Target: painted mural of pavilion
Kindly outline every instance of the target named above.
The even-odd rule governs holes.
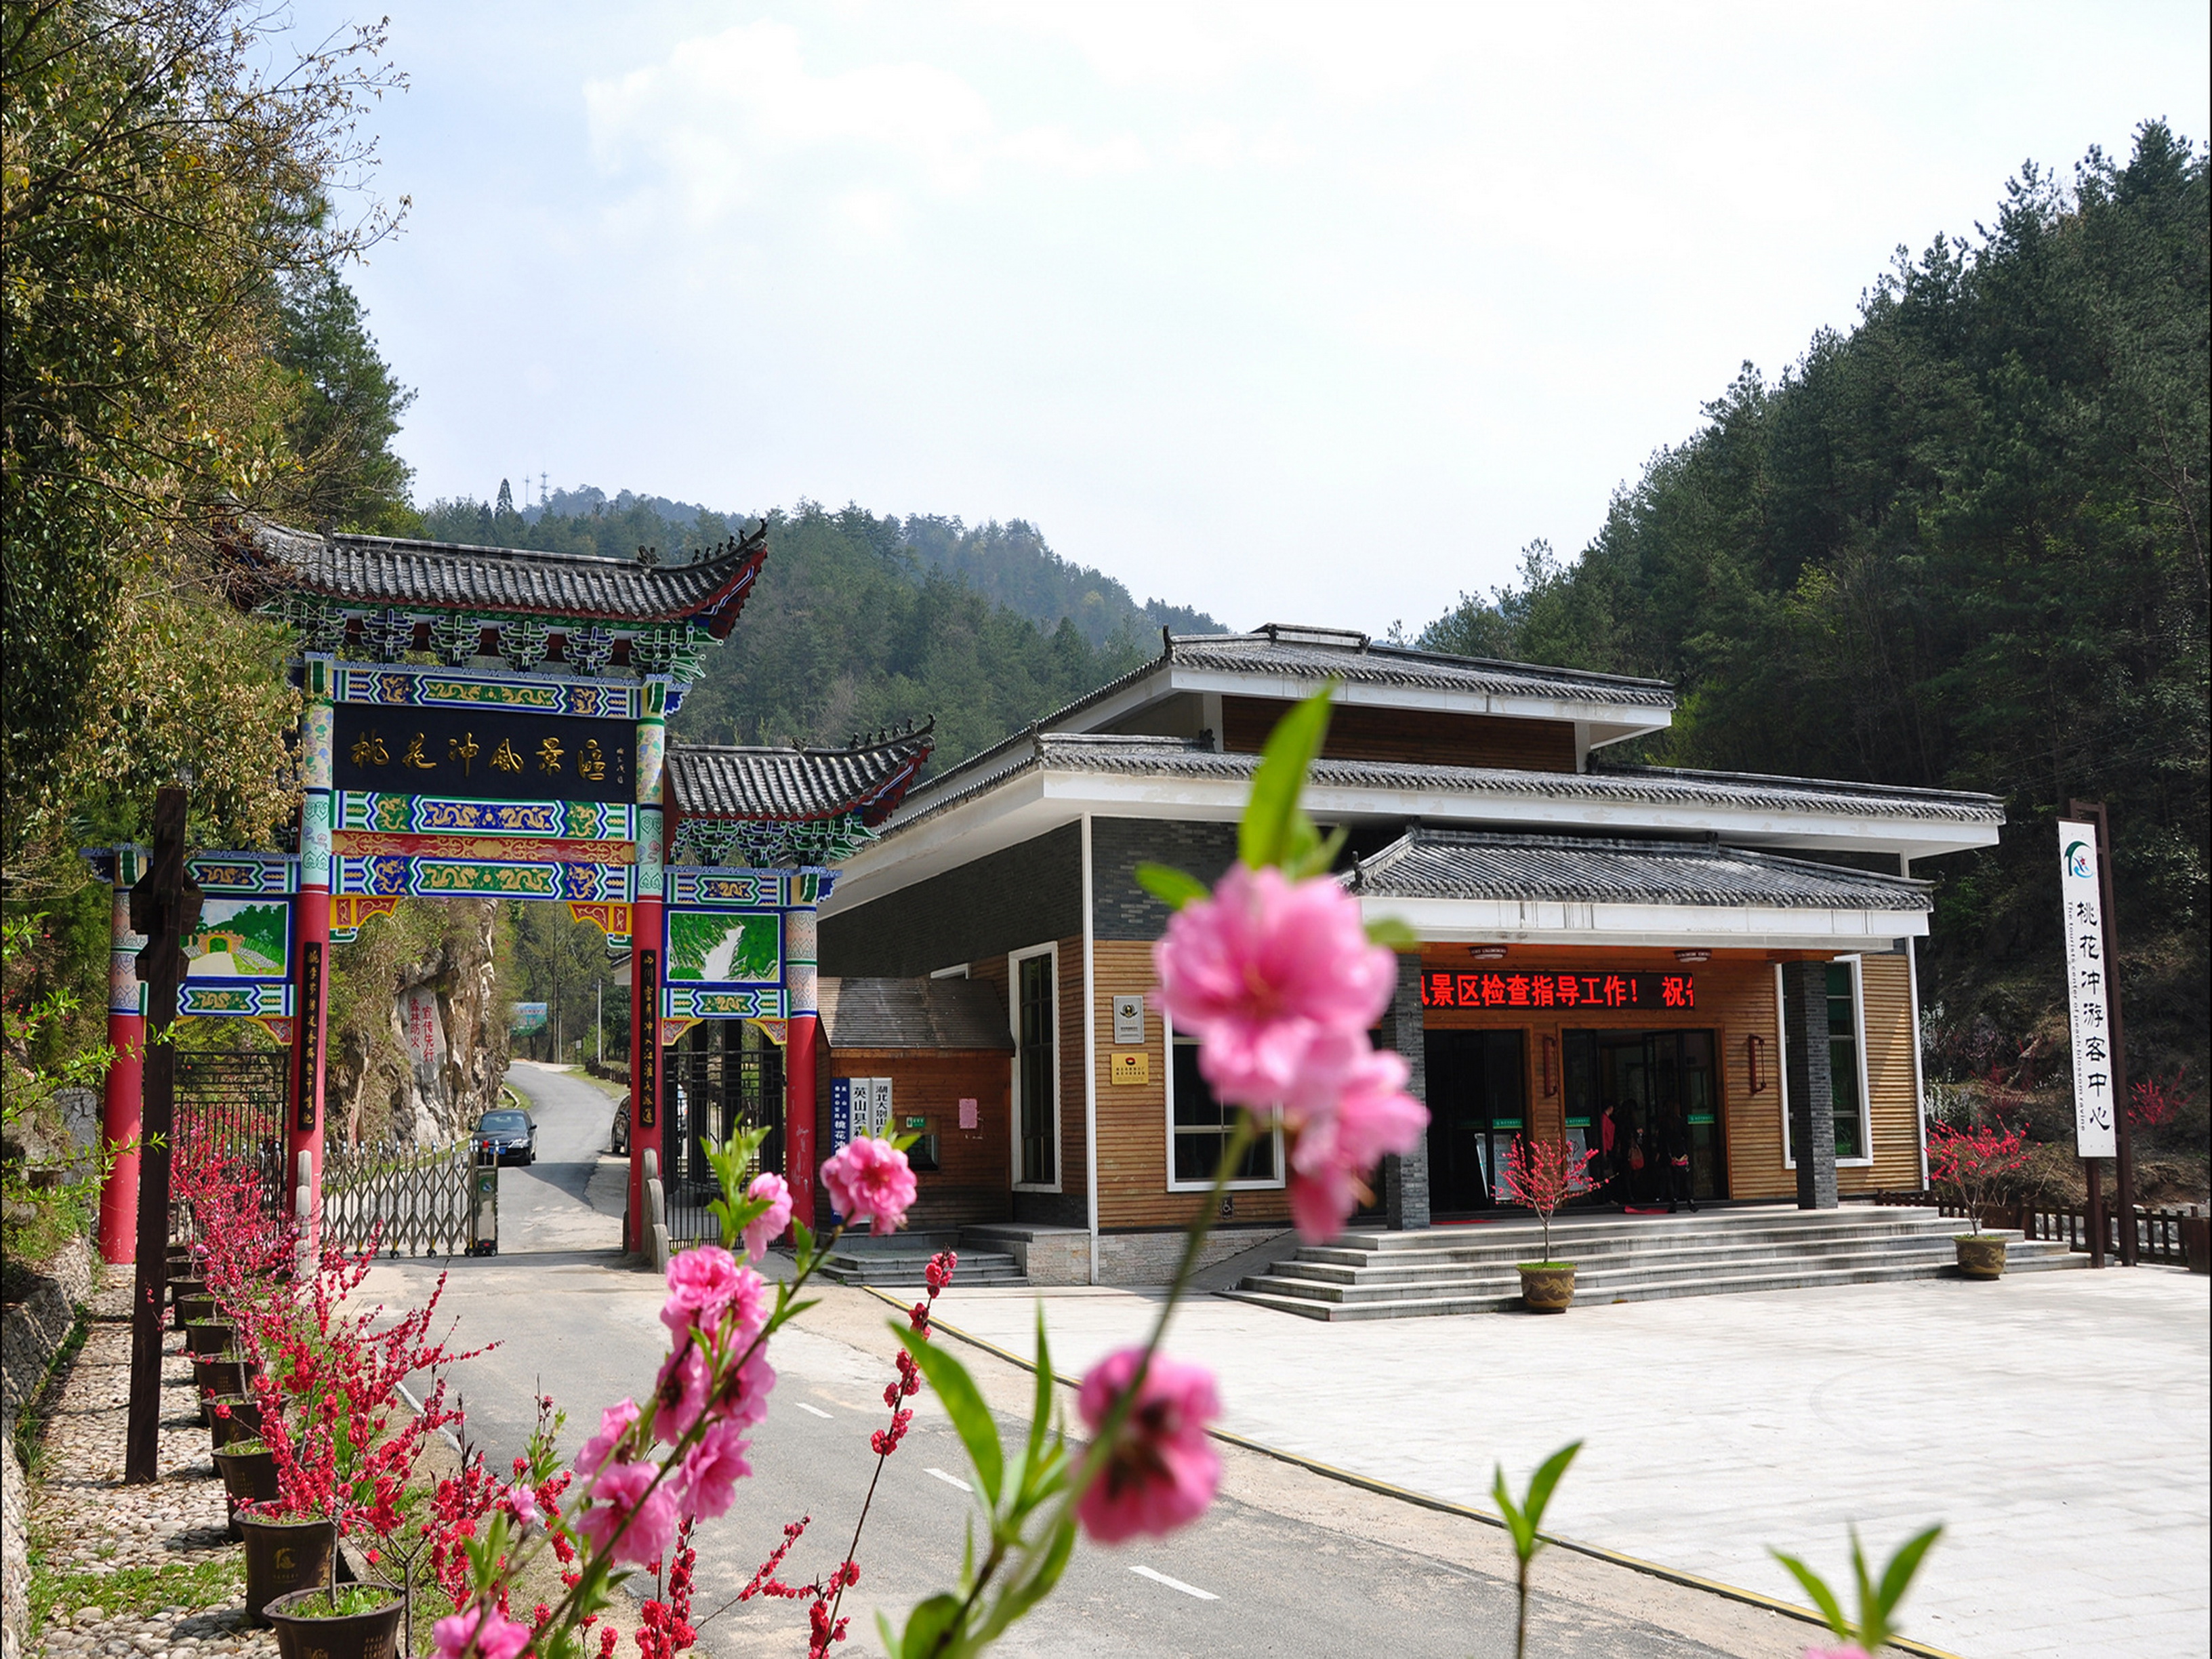
[[[238,526],[229,544],[240,600],[297,630],[303,797],[295,853],[203,851],[187,861],[204,899],[180,1000],[182,1017],[258,1018],[291,1053],[285,1166],[322,1170],[328,951],[406,897],[489,896],[561,903],[633,956],[630,1176],[625,1244],[641,1241],[643,1158],[660,1139],[659,1049],[700,1020],[750,1020],[784,1051],[786,1169],[800,1220],[814,1219],[815,910],[831,891],[837,866],[874,836],[929,757],[932,730],[908,726],[836,750],[671,744],[665,729],[711,647],[729,637],[768,557],[766,524],[678,563],[642,548],[635,561],[299,531],[257,520]],[[104,860],[116,892],[109,1037],[120,1053],[139,1054],[145,1033],[127,896],[145,860],[128,847]],[[117,1145],[137,1133],[137,1066],[123,1064],[111,1074],[105,1127]],[[136,1192],[111,1194],[103,1213],[134,1213]],[[102,1241],[111,1260],[128,1259],[128,1235]]]

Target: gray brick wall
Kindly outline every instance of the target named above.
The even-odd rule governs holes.
[[[1178,868],[1210,884],[1225,871],[1237,855],[1237,825],[1224,823],[1194,823],[1093,816],[1092,827],[1094,936],[1102,939],[1156,939],[1167,926],[1168,908],[1138,885],[1134,872],[1138,863],[1154,862]]]
[[[1425,1030],[1419,994],[1420,957],[1417,951],[1400,954],[1395,992],[1382,1023],[1382,1044],[1395,1048],[1409,1064],[1408,1093],[1425,1105]],[[1392,1230],[1421,1230],[1431,1225],[1430,1191],[1426,1137],[1406,1155],[1386,1158],[1382,1173],[1382,1194],[1387,1225]]]
[[[1838,1206],[1826,991],[1827,963],[1820,960],[1784,963],[1787,1100],[1800,1209],[1833,1209]]]
[[[1072,823],[847,911],[823,916],[819,926],[819,972],[831,976],[912,977],[1081,933],[1080,828]]]

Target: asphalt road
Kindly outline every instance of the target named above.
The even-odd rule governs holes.
[[[1058,1592],[1000,1644],[1006,1654],[1062,1656],[1504,1655],[1513,1651],[1511,1561],[1495,1528],[1373,1494],[1250,1452],[1226,1448],[1223,1495],[1204,1520],[1170,1538],[1110,1550],[1080,1545]],[[510,1073],[539,1121],[539,1163],[502,1171],[500,1256],[453,1261],[444,1301],[465,1345],[499,1344],[457,1373],[472,1437],[502,1462],[528,1435],[534,1394],[549,1391],[571,1413],[563,1439],[572,1451],[594,1429],[600,1405],[646,1389],[665,1348],[658,1280],[624,1265],[617,1252],[623,1164],[603,1152],[613,1103],[580,1075],[522,1063]],[[863,1291],[835,1286],[775,1340],[778,1383],[750,1453],[754,1473],[738,1510],[701,1528],[695,1620],[703,1620],[699,1650],[713,1656],[804,1652],[804,1613],[792,1602],[747,1603],[709,1618],[741,1588],[787,1522],[811,1513],[816,1522],[785,1565],[787,1581],[823,1574],[843,1556],[876,1461],[867,1442],[888,1417],[880,1393],[893,1374],[892,1309]],[[1530,1652],[1597,1656],[1796,1655],[1814,1634],[1805,1626],[1588,1559],[1553,1551],[1540,1559]],[[902,1611],[957,1578],[967,1522],[976,1511],[962,1445],[926,1391],[905,1444],[884,1467],[859,1553],[863,1577],[844,1602],[854,1619],[847,1653],[875,1653],[873,1610]],[[1012,1446],[1024,1430],[1030,1378],[986,1353],[962,1349]],[[369,1288],[388,1300],[420,1301],[440,1269],[436,1263],[380,1266]],[[1490,1409],[1462,1386],[1439,1389],[1437,1421],[1407,1431],[1446,1435],[1451,1413]],[[957,1318],[957,1283],[941,1306]]]

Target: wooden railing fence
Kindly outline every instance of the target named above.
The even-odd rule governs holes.
[[[476,1242],[472,1235],[474,1141],[465,1139],[441,1146],[421,1147],[400,1143],[326,1146],[322,1181],[322,1231],[325,1240],[341,1248],[360,1249],[374,1242],[380,1254],[394,1256],[440,1256],[471,1254]]]
[[[2205,1270],[2206,1245],[2199,1241],[2191,1253],[2192,1234],[2201,1242],[2212,1227],[2212,1219],[2200,1211],[2136,1208],[2135,1212],[2138,1260]],[[2086,1207],[2024,1201],[1990,1203],[1981,1206],[1980,1224],[1986,1228],[2018,1231],[2029,1239],[2064,1242],[2072,1251],[2087,1254],[2092,1245]],[[1877,1205],[1936,1207],[1944,1216],[1967,1217],[1967,1206],[1929,1192],[1881,1192],[1873,1196]],[[2122,1219],[2116,1212],[2105,1215],[2105,1253],[2117,1259]]]

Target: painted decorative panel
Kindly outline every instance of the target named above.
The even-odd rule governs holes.
[[[294,1010],[294,988],[288,982],[244,983],[199,981],[188,978],[179,988],[179,1018],[252,1017],[289,1017]]]
[[[442,799],[526,802],[561,801],[626,803],[636,798],[631,757],[640,728],[631,722],[499,709],[476,711],[444,708],[393,709],[360,704],[337,706],[331,750],[332,781],[347,790],[376,793],[432,794]]]
[[[486,896],[615,904],[634,902],[634,868],[625,864],[437,857],[410,853],[339,856],[332,860],[334,894],[398,896]]]
[[[671,908],[666,913],[666,980],[709,985],[773,985],[781,983],[783,960],[783,917],[778,911],[701,911]]]
[[[261,853],[206,853],[187,857],[186,866],[193,882],[207,895],[283,896],[297,890],[297,861],[285,854]]]
[[[635,720],[640,713],[639,688],[635,683],[535,678],[527,680],[413,668],[342,665],[337,667],[335,701],[343,703],[362,703],[396,707],[464,708],[574,715],[595,719]]]
[[[781,1019],[786,1018],[784,994],[780,988],[771,986],[744,988],[708,988],[687,985],[665,985],[662,991],[663,1020],[695,1020],[703,1018],[747,1018]]]

